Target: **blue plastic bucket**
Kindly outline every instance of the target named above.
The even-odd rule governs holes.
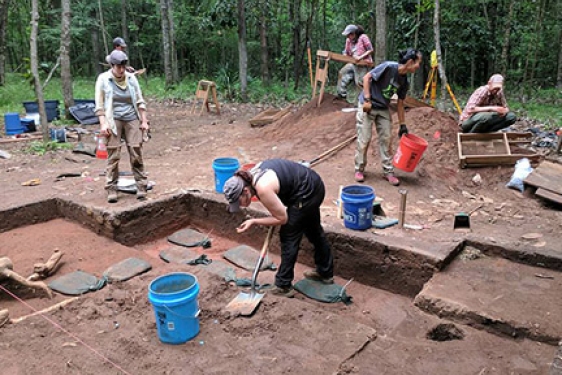
[[[5,134],[7,135],[11,135],[20,134],[24,132],[24,130],[18,113],[5,113],[4,117],[5,123]]]
[[[235,158],[218,158],[213,161],[213,168],[215,176],[215,189],[217,193],[223,193],[224,184],[229,178],[233,176],[240,166],[239,161]]]
[[[148,298],[154,309],[158,335],[161,342],[169,344],[182,344],[195,337],[199,332],[199,309],[197,299],[199,291],[199,285],[197,279],[194,275],[187,273],[172,273],[157,278],[150,283],[149,287]]]
[[[343,205],[344,226],[349,229],[360,230],[365,230],[371,228],[372,224],[372,208],[375,195],[373,188],[363,185],[352,185],[342,188],[341,198]]]

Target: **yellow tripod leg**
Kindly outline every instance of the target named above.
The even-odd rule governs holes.
[[[451,89],[448,83],[446,86],[446,87],[450,95],[457,110],[459,114],[459,116],[462,112],[462,111]]]
[[[422,100],[425,100],[428,93],[429,87],[433,79],[434,70],[432,69],[429,73],[428,79],[426,84],[425,87],[424,92],[422,98]]]
[[[430,103],[432,107],[435,107],[437,82],[437,75],[435,72],[433,75],[433,79],[431,85],[431,96]],[[438,69],[437,68],[433,68],[434,72]]]

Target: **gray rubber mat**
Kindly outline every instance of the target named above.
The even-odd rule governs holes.
[[[208,239],[207,235],[195,230],[187,228],[188,229],[183,229],[178,231],[174,233],[168,237],[168,241],[177,245],[189,247],[203,246],[203,242]]]
[[[165,261],[171,263],[175,263],[186,264],[187,262],[197,258],[201,255],[194,250],[179,246],[171,246],[163,250],[159,254],[160,258]]]
[[[260,252],[252,247],[245,245],[241,245],[227,250],[223,255],[223,257],[230,262],[239,267],[250,271],[254,270],[259,257]],[[260,270],[268,270],[266,269],[274,270],[277,268],[270,259],[266,256]]]
[[[325,284],[321,282],[307,279],[303,279],[294,284],[294,288],[301,293],[310,298],[322,302],[330,303],[343,302],[347,304],[351,303],[351,297],[348,296],[342,286],[335,284]]]
[[[120,281],[125,281],[135,276],[143,273],[148,271],[152,268],[150,264],[142,259],[134,258],[128,258],[120,262],[111,266],[104,272],[104,276],[108,279],[109,282]]]
[[[106,283],[105,278],[99,279],[95,276],[82,271],[76,271],[49,282],[48,287],[57,292],[68,295],[81,295],[89,292],[98,290],[104,287]]]

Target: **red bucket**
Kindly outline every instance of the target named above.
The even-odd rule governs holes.
[[[412,134],[406,134],[401,137],[399,146],[393,159],[393,166],[406,172],[413,172],[415,169],[428,144],[426,140]]]

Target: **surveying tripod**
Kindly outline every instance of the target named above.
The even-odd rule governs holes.
[[[436,51],[434,50],[431,54],[431,69],[429,73],[428,79],[425,87],[423,95],[422,100],[426,99],[430,85],[431,85],[430,105],[434,107],[435,106],[438,72],[438,64]],[[448,83],[447,82],[446,87],[450,96],[460,116],[462,111]]]

